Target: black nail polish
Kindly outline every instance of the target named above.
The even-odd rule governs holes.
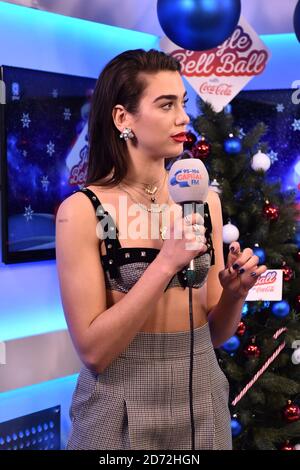
[[[235,263],[232,267],[234,267],[232,268],[236,270],[239,269],[239,264]]]
[[[251,275],[253,277],[257,276],[256,275],[256,272],[252,272]]]
[[[239,270],[239,274],[242,274],[246,271],[244,270],[246,269],[242,268],[240,269]]]
[[[230,249],[231,252],[234,252],[235,250],[236,249],[232,246]]]

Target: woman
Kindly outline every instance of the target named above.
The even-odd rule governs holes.
[[[197,274],[192,290],[194,319],[194,349],[193,400],[196,449],[231,449],[230,416],[228,406],[228,382],[217,362],[214,350],[235,333],[247,293],[267,267],[258,265],[258,259],[248,247],[241,252],[238,242],[233,242],[225,269],[222,248],[222,219],[220,201],[216,193],[209,190],[206,208],[213,227],[211,234],[198,213],[184,219],[180,206],[174,203],[169,195],[165,160],[179,156],[183,150],[183,137],[189,119],[185,111],[185,90],[180,74],[180,63],[160,51],[139,49],[122,53],[109,62],[100,74],[94,91],[89,121],[89,152],[88,175],[85,187],[64,200],[57,213],[57,263],[63,307],[72,339],[83,365],[73,397],[71,409],[72,430],[67,449],[191,449],[191,428],[189,402],[190,324],[185,269],[191,259],[195,259]],[[143,213],[142,234],[137,228],[135,212],[137,208]],[[167,212],[170,221],[164,229]],[[153,236],[159,229],[162,236]]]

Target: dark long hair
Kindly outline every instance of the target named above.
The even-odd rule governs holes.
[[[129,113],[134,114],[138,112],[139,103],[147,84],[141,77],[141,73],[152,74],[161,71],[182,71],[179,61],[163,52],[153,49],[146,51],[142,49],[135,50],[128,50],[118,55],[107,64],[100,74],[95,87],[92,99],[88,127],[89,152],[88,157],[88,171],[85,185],[115,186],[124,178],[127,172],[129,155],[125,141],[119,137],[120,132],[115,126],[112,116],[112,111],[115,105],[122,104]],[[105,178],[114,170],[110,179]]]

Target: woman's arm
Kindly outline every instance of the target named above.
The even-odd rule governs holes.
[[[208,319],[213,345],[215,348],[219,347],[234,334],[240,321],[242,308],[246,297],[234,296],[230,293],[223,290],[219,278],[219,272],[224,270],[223,241],[222,228],[223,230],[222,210],[219,195],[210,189],[208,199],[212,223],[212,240],[215,251],[215,264],[210,268],[207,281],[207,299]]]
[[[69,197],[60,205],[56,219],[56,256],[62,303],[66,319],[74,345],[83,363],[92,370],[98,373],[104,370],[128,345],[152,313],[156,303],[154,299],[159,299],[174,273],[170,271],[166,262],[158,255],[155,260],[151,263],[138,281],[126,295],[118,302],[108,309],[106,303],[106,294],[104,274],[100,259],[99,240],[96,234],[96,227],[97,221],[90,201],[80,193],[75,193]]]
[[[224,269],[223,246],[223,241],[222,230],[223,226],[221,205],[219,197],[216,192],[210,191],[208,201],[211,213],[212,225],[212,239],[215,250],[215,265],[211,267],[208,277],[207,284],[207,296],[208,318],[213,346],[216,348],[219,347],[235,333],[240,321],[242,309],[249,290],[254,286],[258,278],[268,268],[264,265],[258,266],[259,258],[253,254],[252,248],[245,248],[242,253],[238,242],[233,242],[230,246],[234,250],[229,252],[226,267]],[[236,265],[236,269],[232,268]]]

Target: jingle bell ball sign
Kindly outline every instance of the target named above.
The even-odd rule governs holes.
[[[262,73],[265,68],[270,56],[270,51],[261,40],[257,34],[244,18],[241,16],[238,24],[231,37],[216,48],[204,51],[193,51],[180,48],[166,37],[163,37],[160,42],[161,49],[166,53],[176,58],[181,64],[182,74],[203,100],[210,103],[216,112],[220,112],[239,92],[254,77]]]
[[[260,275],[255,284],[249,291],[247,296],[246,301],[282,301],[283,277],[283,270],[272,269],[270,270],[266,270],[264,274]]]

